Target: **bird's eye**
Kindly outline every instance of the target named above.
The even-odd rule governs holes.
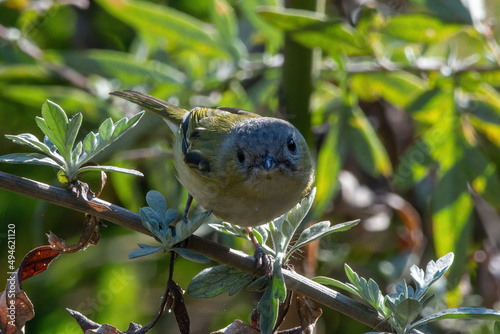
[[[288,149],[292,152],[295,152],[297,148],[296,145],[296,144],[293,139],[290,139],[287,144]]]
[[[245,155],[241,149],[240,148],[237,152],[237,157],[239,162],[242,163],[243,163],[245,159]]]

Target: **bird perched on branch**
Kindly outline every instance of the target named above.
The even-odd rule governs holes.
[[[219,107],[210,108],[198,107],[188,111],[152,96],[133,91],[110,92],[110,94],[135,103],[160,115],[168,124],[175,135],[174,152],[174,162],[180,182],[190,194],[183,219],[187,219],[187,215],[193,196],[205,210],[211,210],[213,215],[220,220],[245,227],[255,245],[256,241],[248,228],[266,223],[288,211],[310,192],[314,178],[313,164],[307,143],[298,130],[290,123],[280,119],[260,116],[254,113],[235,108]]]
[[[289,210],[310,192],[314,176],[313,164],[307,144],[298,130],[290,123],[280,119],[265,117],[246,111],[234,108],[218,107],[212,108],[198,107],[188,111],[151,96],[133,91],[111,92],[111,94],[135,103],[156,113],[166,120],[175,135],[174,154],[174,161],[179,181],[204,209],[212,211],[213,215],[222,220],[245,227],[256,226],[268,222]]]

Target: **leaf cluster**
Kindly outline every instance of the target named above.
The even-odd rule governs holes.
[[[137,124],[145,112],[141,112],[129,119],[125,117],[114,124],[110,117],[101,124],[97,133],[91,132],[81,141],[75,143],[82,123],[83,117],[81,113],[77,113],[70,120],[62,108],[54,102],[47,100],[42,106],[42,117],[36,117],[36,123],[45,135],[42,142],[34,134],[27,133],[16,135],[6,135],[7,138],[18,144],[25,145],[41,153],[14,153],[0,156],[0,162],[11,163],[19,163],[50,166],[58,169],[58,178],[61,183],[72,184],[81,174],[92,171],[105,171],[125,173],[140,176],[144,175],[138,171],[112,166],[89,165],[90,160]]]

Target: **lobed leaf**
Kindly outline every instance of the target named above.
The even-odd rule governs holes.
[[[472,319],[500,321],[500,311],[493,310],[489,309],[478,308],[464,307],[448,309],[433,314],[425,317],[413,323],[407,327],[405,333],[410,333],[413,329],[426,324],[433,321],[444,319],[452,319],[456,318],[463,319]]]
[[[144,244],[139,244],[137,245],[141,248],[139,249],[135,249],[130,252],[128,256],[130,260],[131,259],[136,258],[152,254],[159,251],[166,248],[164,247],[166,246],[152,246]]]
[[[13,153],[1,156],[0,157],[0,162],[15,164],[27,164],[42,165],[54,167],[59,169],[64,168],[59,163],[50,158],[43,154],[39,153]]]
[[[228,290],[230,295],[234,294],[253,280],[253,276],[249,274],[243,273],[233,268],[223,265],[207,268],[206,268],[195,276],[188,285],[187,293],[193,297],[202,298],[212,298]]]

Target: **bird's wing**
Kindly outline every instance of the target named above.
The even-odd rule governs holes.
[[[198,107],[185,114],[181,126],[182,146],[182,150],[184,154],[184,162],[192,168],[197,169],[203,173],[209,173],[213,164],[218,158],[218,152],[222,144],[231,130],[238,124],[247,119],[261,116],[254,113],[236,108],[220,107],[210,108]]]

